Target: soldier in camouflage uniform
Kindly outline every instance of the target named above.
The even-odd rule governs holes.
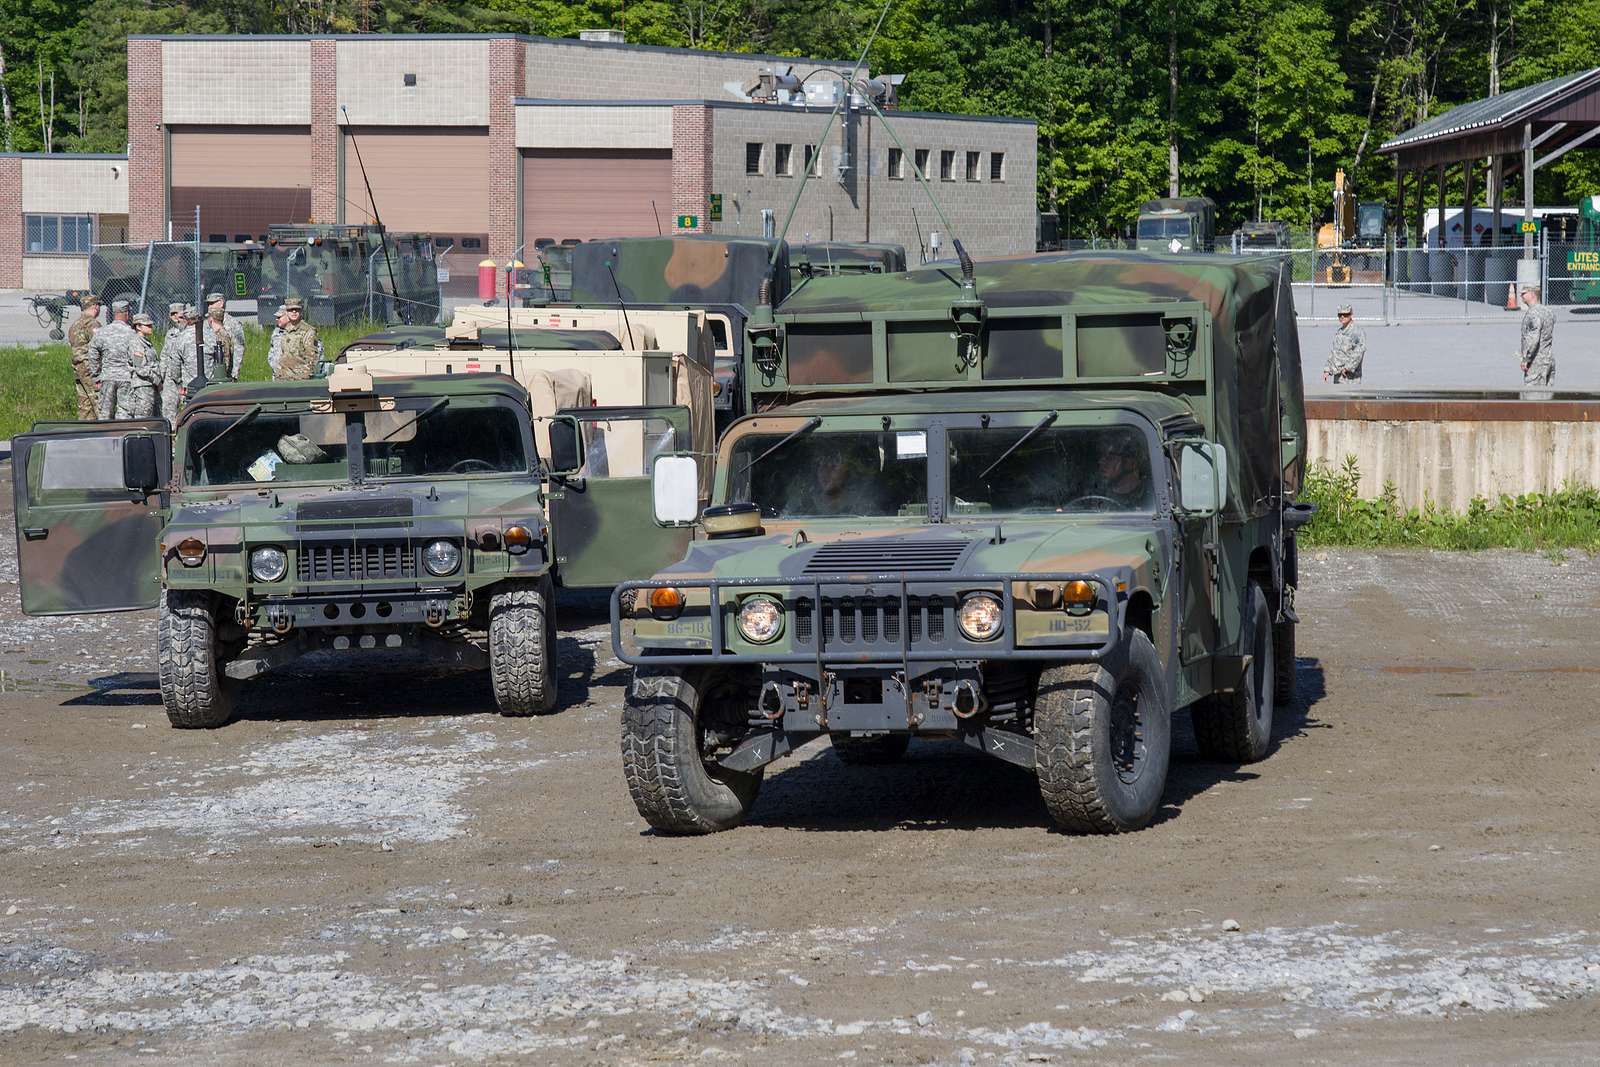
[[[68,329],[66,338],[72,352],[72,363],[75,381],[76,415],[79,420],[90,421],[95,419],[97,414],[97,402],[96,385],[88,363],[88,347],[99,326],[100,299],[91,293],[80,299],[81,314]]]
[[[234,324],[239,330],[239,338],[236,343],[227,325],[228,319],[220,303],[209,304],[205,327],[205,341],[208,358],[208,380],[219,381],[236,381],[239,364],[243,357],[243,338],[242,329],[235,320]]]
[[[303,320],[303,301],[292,299],[285,302],[287,325],[282,328],[278,343],[278,360],[273,369],[277,380],[301,380],[311,378],[324,358],[323,347],[314,327]]]
[[[1353,308],[1349,305],[1342,305],[1337,311],[1339,327],[1333,338],[1331,349],[1322,376],[1323,380],[1338,383],[1344,381],[1360,382],[1366,349],[1364,332],[1353,324]]]
[[[157,390],[159,375],[155,351],[151,339],[154,329],[154,322],[151,316],[140,312],[132,317],[133,336],[121,350],[126,377],[115,392],[115,403],[110,417],[117,419],[141,419],[155,417],[157,410]]]
[[[1520,365],[1524,378],[1524,384],[1547,386],[1552,383],[1555,366],[1553,355],[1553,336],[1555,316],[1548,306],[1542,305],[1540,289],[1536,287],[1525,287],[1520,296],[1525,309],[1520,332]]]
[[[237,319],[227,314],[224,294],[218,292],[213,292],[207,295],[207,314],[215,320],[219,315],[223,328],[233,344],[229,364],[229,380],[238,380],[245,351],[245,338],[242,323]]]
[[[127,300],[117,300],[112,305],[113,321],[95,332],[86,349],[85,363],[96,384],[97,394],[97,416],[102,420],[113,418],[117,405],[116,394],[130,379],[127,367],[127,348],[138,336],[128,322],[130,308]]]
[[[275,324],[269,339],[268,362],[274,378],[278,377],[278,368],[281,361],[281,344],[284,330],[289,324],[288,308],[280,304],[274,312]]]

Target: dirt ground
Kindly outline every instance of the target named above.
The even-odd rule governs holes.
[[[535,720],[501,720],[482,676],[421,673],[393,660],[314,663],[249,684],[243,721],[216,733],[169,730],[156,692],[152,613],[33,621],[19,616],[9,506],[0,515],[0,1062],[118,1063],[156,1056],[170,1062],[652,1063],[694,1060],[760,1063],[1259,1062],[1569,1063],[1592,1058],[1600,1038],[1600,929],[1597,839],[1600,566],[1510,554],[1319,553],[1303,566],[1300,706],[1281,716],[1281,746],[1268,761],[1241,770],[1197,761],[1186,722],[1160,822],[1139,835],[1090,840],[1052,833],[1028,773],[949,744],[917,744],[901,767],[849,769],[816,744],[773,769],[748,827],[701,840],[652,837],[632,807],[619,774],[618,711],[627,671],[612,659],[597,615],[568,610],[559,648],[565,688],[560,713]]]

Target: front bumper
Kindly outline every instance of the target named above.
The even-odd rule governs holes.
[[[371,590],[356,592],[271,598],[239,604],[237,622],[281,634],[294,630],[331,628],[373,630],[397,626],[439,626],[446,622],[466,620],[471,614],[473,596],[459,585],[453,589],[418,592],[388,592]]]

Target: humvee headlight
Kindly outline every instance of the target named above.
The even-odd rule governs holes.
[[[782,629],[784,612],[780,604],[769,596],[753,596],[743,601],[737,616],[737,625],[740,632],[748,641],[758,644],[768,643],[777,638]]]
[[[253,578],[261,582],[275,582],[284,577],[287,567],[287,557],[283,549],[275,546],[262,546],[253,549],[250,555],[250,571]]]
[[[1001,632],[1003,613],[1001,603],[994,595],[986,593],[974,593],[962,600],[957,611],[957,622],[963,634],[969,639],[975,641],[988,641],[996,637]]]
[[[191,537],[180,542],[176,548],[176,554],[185,567],[198,567],[204,560],[207,549],[203,541]]]
[[[519,525],[514,525],[507,528],[504,532],[504,540],[508,553],[515,555],[526,553],[533,543],[533,535],[527,527]]]
[[[461,550],[452,542],[444,540],[429,543],[423,552],[424,566],[431,575],[442,577],[454,573],[459,567],[461,560]]]
[[[659,620],[669,620],[676,619],[684,608],[685,600],[682,591],[671,587],[657,587],[649,590],[646,600],[653,617]]]

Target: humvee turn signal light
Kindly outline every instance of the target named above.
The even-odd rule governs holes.
[[[514,525],[507,528],[504,532],[504,539],[507,552],[516,555],[526,553],[533,543],[533,535],[528,528],[518,525]]]
[[[650,590],[647,601],[653,615],[659,619],[674,619],[680,614],[684,605],[684,595],[680,590],[669,587],[658,587]]]
[[[204,560],[206,552],[206,545],[198,539],[190,537],[180,542],[176,548],[176,553],[185,567],[195,567],[200,565]]]

